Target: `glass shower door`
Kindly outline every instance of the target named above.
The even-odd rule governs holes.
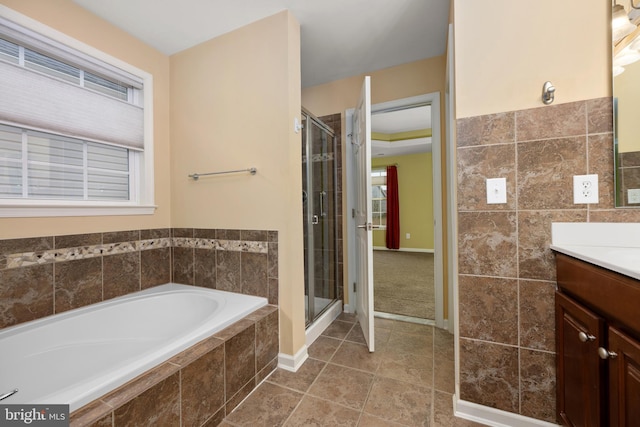
[[[303,120],[305,132],[303,134],[303,198],[305,250],[305,277],[306,319],[307,325],[311,323],[337,298],[336,285],[337,262],[336,185],[335,137],[326,126],[308,114]]]

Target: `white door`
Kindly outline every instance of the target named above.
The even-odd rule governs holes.
[[[356,283],[356,308],[357,316],[370,352],[375,350],[374,344],[373,267],[372,223],[371,152],[371,110],[370,77],[366,76],[364,80],[361,95],[353,116],[353,143],[356,183],[355,221],[356,225],[356,261],[357,266]]]

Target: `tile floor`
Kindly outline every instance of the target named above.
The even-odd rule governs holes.
[[[295,374],[278,368],[245,401],[226,417],[221,426],[361,426],[365,427],[422,426],[481,426],[476,423],[452,417],[452,394],[454,390],[454,353],[453,336],[446,332],[430,326],[376,318],[376,352],[370,354],[364,344],[364,338],[354,316],[344,313],[333,322],[309,349],[309,358]]]

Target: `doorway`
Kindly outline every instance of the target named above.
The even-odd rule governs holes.
[[[443,286],[443,257],[442,250],[443,246],[442,213],[441,169],[440,162],[441,157],[440,150],[440,94],[434,93],[413,97],[372,105],[372,117],[375,117],[376,113],[409,110],[413,108],[430,106],[431,132],[431,138],[439,143],[432,144],[431,159],[432,169],[431,173],[432,178],[433,218],[424,218],[424,221],[433,225],[433,271],[434,319],[428,322],[440,327],[444,327]],[[354,172],[346,168],[347,186],[350,190],[355,187],[351,184],[355,181]],[[348,273],[349,283],[354,283],[356,265],[349,263]],[[348,233],[348,240],[352,239],[356,225],[352,219],[347,225]],[[354,194],[350,191],[347,198],[348,209],[353,207]],[[351,133],[350,125],[352,121],[348,110],[346,119],[347,135]],[[350,286],[349,291],[349,301],[356,301],[356,291]],[[356,243],[348,243],[349,252],[349,259],[356,259],[351,250]],[[346,144],[348,158],[353,154],[351,144]],[[383,314],[375,313],[382,318]]]
[[[372,144],[371,156],[372,170],[372,201],[373,223],[380,226],[373,233],[374,309],[378,317],[389,317],[417,323],[433,323],[435,318],[434,274],[434,240],[432,144],[432,113],[430,103],[424,103],[377,111],[371,116]],[[394,216],[399,217],[396,226],[386,223]],[[388,179],[388,170],[393,176]]]

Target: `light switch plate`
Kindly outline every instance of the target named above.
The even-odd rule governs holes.
[[[503,204],[507,203],[506,190],[506,178],[491,178],[486,180],[486,188],[487,204]]]

